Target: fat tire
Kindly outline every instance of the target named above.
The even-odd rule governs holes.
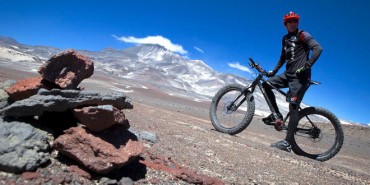
[[[212,100],[210,107],[210,113],[209,111],[211,121],[214,128],[219,132],[228,134],[233,135],[237,134],[241,132],[248,127],[253,118],[255,110],[255,102],[252,93],[248,92],[244,94],[246,96],[247,108],[248,109],[244,117],[240,123],[233,127],[227,128],[221,125],[218,120],[217,115],[216,113],[219,102],[224,95],[229,92],[234,90],[242,92],[245,88],[244,86],[237,84],[229,84],[220,89],[217,93]]]
[[[295,137],[294,139],[293,137],[292,146],[292,150],[298,155],[300,155],[314,159],[318,161],[325,161],[330,159],[336,155],[340,150],[341,149],[343,144],[344,136],[340,121],[339,120],[333,113],[326,109],[321,107],[309,107],[304,109],[299,112],[299,121],[307,115],[312,115],[314,114],[322,116],[328,119],[331,123],[334,129],[336,134],[334,142],[331,148],[325,152],[320,154],[312,154],[305,151],[299,147],[299,143],[296,143]]]

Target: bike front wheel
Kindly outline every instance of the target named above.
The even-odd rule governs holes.
[[[294,138],[292,145],[292,149],[296,154],[304,156],[320,161],[324,161],[328,160],[336,155],[340,150],[343,144],[344,136],[340,121],[333,113],[323,108],[317,107],[309,107],[304,109],[299,112],[299,120]]]
[[[239,133],[245,129],[250,123],[253,117],[255,109],[255,104],[254,99],[252,95],[249,91],[244,91],[245,87],[241,85],[237,84],[229,84],[220,89],[217,93],[212,100],[210,108],[210,117],[212,124],[216,130],[220,132],[225,133],[232,135]]]

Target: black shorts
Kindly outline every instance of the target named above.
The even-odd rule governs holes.
[[[285,72],[281,74],[268,79],[268,83],[269,83],[275,87],[280,88],[289,88],[286,99],[288,103],[299,104],[302,100],[304,95],[307,88],[306,88],[308,84],[310,81],[310,73],[308,73],[303,76],[299,78],[294,74],[289,74]]]

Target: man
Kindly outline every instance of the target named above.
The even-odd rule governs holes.
[[[307,86],[310,81],[311,73],[311,69],[313,65],[317,60],[322,52],[322,48],[309,33],[298,29],[299,15],[291,12],[284,16],[283,22],[288,32],[282,39],[282,49],[280,58],[275,68],[267,73],[267,77],[270,77],[267,82],[273,86],[279,88],[284,88],[289,87],[289,90],[287,94],[287,101],[289,102],[290,116],[287,134],[285,139],[271,145],[271,147],[275,147],[290,152],[291,150],[291,144],[294,133],[298,123],[298,107],[304,95]],[[278,108],[274,94],[270,86],[263,82],[263,86],[274,110],[270,116],[262,119],[265,124],[279,124],[283,118]],[[286,62],[286,70],[282,74],[275,76],[278,71],[284,64]],[[311,50],[312,52],[310,57],[309,55]]]

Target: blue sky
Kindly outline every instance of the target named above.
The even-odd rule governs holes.
[[[64,49],[71,48],[97,51],[106,48],[124,49],[138,43],[159,43],[176,52],[191,59],[199,59],[204,61],[215,70],[226,73],[231,73],[250,78],[250,73],[239,69],[246,69],[249,56],[259,61],[266,70],[270,70],[276,65],[281,49],[281,38],[287,32],[282,23],[282,16],[290,11],[296,11],[301,17],[299,28],[309,32],[322,46],[324,50],[320,58],[314,66],[312,79],[322,82],[322,85],[311,87],[305,96],[304,102],[311,105],[326,107],[343,119],[368,124],[370,123],[370,53],[370,0],[265,0],[261,1],[253,0],[109,0],[102,1],[90,0],[65,0],[61,1],[51,0],[0,0],[0,35],[11,37],[22,43],[32,45],[45,45]],[[284,66],[279,72],[283,72]]]

